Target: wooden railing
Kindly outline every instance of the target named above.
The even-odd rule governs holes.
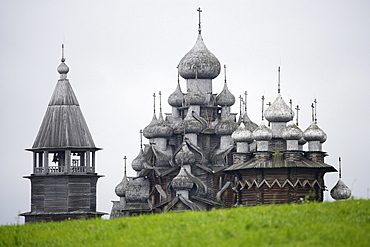
[[[78,166],[70,166],[69,169],[68,173],[70,174],[81,173],[94,173],[95,171],[94,167]],[[47,173],[50,174],[65,173],[66,171],[66,167],[64,166],[51,166],[47,167]],[[35,167],[34,169],[34,173],[37,174],[45,174],[45,167]]]

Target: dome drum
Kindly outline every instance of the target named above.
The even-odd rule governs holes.
[[[317,151],[321,152],[322,150],[322,143],[321,145],[320,141],[309,141],[308,144],[308,150],[311,151]]]
[[[282,138],[283,131],[285,130],[286,126],[286,122],[270,122],[272,134],[272,138]]]
[[[287,148],[287,150],[299,150],[298,140],[286,140]]]
[[[188,91],[192,91],[196,90],[202,92],[206,97],[206,103],[210,102],[209,101],[210,96],[208,96],[212,94],[212,80],[210,79],[188,79],[187,82],[187,89]]]

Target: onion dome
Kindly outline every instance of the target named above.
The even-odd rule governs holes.
[[[337,183],[332,189],[330,192],[331,197],[336,200],[341,200],[348,199],[351,195],[351,191],[340,178]]]
[[[302,139],[301,137],[298,142],[299,145],[303,145],[307,143],[307,142],[303,137],[302,135]]]
[[[127,188],[128,184],[128,180],[126,176],[126,156],[124,156],[124,175],[122,180],[115,188],[115,192],[117,196],[121,197],[125,197],[125,195]]]
[[[221,68],[219,60],[208,50],[202,38],[201,34],[199,34],[196,42],[194,46],[181,60],[178,67],[180,76],[186,79],[214,79],[219,75]]]
[[[282,137],[286,140],[299,140],[302,138],[303,134],[303,133],[297,125],[295,125],[293,121],[290,121],[286,127],[283,131],[282,133]]]
[[[306,141],[319,141],[322,143],[326,141],[327,137],[326,133],[318,127],[318,125],[314,122],[304,131],[303,136]]]
[[[58,73],[60,74],[60,79],[66,79],[67,77],[67,73],[69,72],[69,68],[65,63],[64,64],[65,60],[66,59],[62,58],[61,63],[57,68]]]
[[[252,132],[258,127],[258,125],[249,119],[249,118],[246,112],[245,112],[242,117],[242,121],[247,129]]]
[[[269,128],[265,126],[264,122],[261,122],[261,123],[252,133],[253,138],[257,141],[268,141],[272,139],[272,132]]]
[[[189,190],[193,187],[194,183],[192,181],[186,173],[184,167],[181,167],[179,174],[174,178],[173,179],[171,183],[172,187],[176,190]]]
[[[252,132],[246,128],[243,122],[242,121],[240,125],[232,134],[232,139],[236,142],[243,142],[252,143],[253,141]]]
[[[162,113],[160,113],[158,119],[151,128],[151,138],[167,138],[173,135],[173,129],[164,121]],[[145,134],[145,128],[144,130],[144,136]]]
[[[154,129],[156,125],[158,120],[157,119],[155,114],[153,114],[153,116],[152,120],[149,125],[144,128],[143,133],[144,137],[146,137],[148,139],[154,138],[155,134],[154,136]]]
[[[175,90],[168,98],[168,103],[173,107],[181,107],[183,102],[184,96],[181,90],[179,82]]]
[[[183,131],[185,128],[185,133],[199,133],[203,130],[203,126],[202,123],[193,117],[191,109],[190,111],[189,109],[186,116],[183,120],[179,125],[178,128],[179,131]]]
[[[187,165],[191,165],[195,163],[196,161],[196,155],[189,149],[187,144],[184,142],[183,142],[181,150],[175,155],[175,162],[178,164]]]
[[[200,91],[198,87],[193,88],[195,89],[189,90],[188,89],[188,93],[186,96],[186,103],[190,105],[201,105],[205,103],[206,99],[206,95],[202,92]]]
[[[125,197],[126,189],[127,191],[128,181],[126,176],[125,174],[122,180],[115,188],[115,192],[117,196],[121,197]]]
[[[137,172],[141,171],[142,169],[147,167],[150,166],[146,160],[145,156],[143,151],[141,147],[138,156],[132,161],[131,165],[133,169]]]
[[[280,93],[279,92],[278,96],[272,104],[265,110],[264,115],[267,120],[271,122],[287,122],[292,120],[294,116],[294,112],[292,110],[284,101]]]
[[[223,113],[223,115],[221,121],[217,123],[217,124],[215,127],[215,133],[218,135],[232,135],[233,132],[238,128],[238,124],[232,119],[231,119],[229,115],[226,115],[226,113]]]
[[[226,81],[224,84],[224,87],[221,93],[217,95],[216,100],[216,104],[222,106],[230,106],[234,105],[235,101],[235,97],[228,89]]]

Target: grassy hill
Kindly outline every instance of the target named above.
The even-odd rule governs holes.
[[[370,246],[370,200],[351,200],[347,201],[316,203],[305,203],[298,205],[277,205],[249,207],[201,212],[168,213],[155,215],[146,215],[137,217],[106,220],[98,219],[91,220],[71,221],[4,226],[0,226],[0,246]]]

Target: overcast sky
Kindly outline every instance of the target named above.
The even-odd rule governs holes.
[[[17,220],[17,213],[30,211],[30,181],[21,177],[32,173],[32,152],[23,150],[32,146],[59,76],[56,70],[61,58],[61,43],[65,43],[66,64],[70,67],[69,78],[97,147],[103,148],[97,155],[97,172],[106,176],[98,180],[98,210],[109,213],[112,205],[111,200],[118,200],[113,188],[121,181],[123,173],[123,156],[127,154],[128,174],[135,175],[130,163],[138,155],[140,144],[139,131],[150,123],[153,111],[152,94],[162,90],[162,104],[164,112],[172,112],[166,100],[177,86],[177,65],[181,59],[193,46],[197,38],[198,6],[202,8],[202,36],[209,50],[214,53],[222,65],[227,64],[227,78],[229,90],[237,97],[247,90],[249,117],[259,125],[261,117],[261,96],[265,95],[267,101],[273,101],[277,95],[277,67],[281,65],[281,93],[286,102],[291,98],[294,105],[300,104],[299,125],[303,131],[309,126],[311,117],[311,102],[317,97],[317,110],[318,124],[329,136],[322,149],[329,154],[325,162],[338,168],[338,157],[342,156],[343,180],[351,188],[355,198],[369,198],[369,162],[367,157],[370,138],[368,124],[370,120],[369,100],[370,84],[370,1],[295,1],[197,1],[138,1],[37,1],[0,0],[0,159],[1,174],[0,185],[0,224],[9,224],[24,221],[23,217]],[[329,191],[338,180],[338,173],[327,173],[324,178]],[[213,93],[219,93],[223,88],[223,73],[213,81]],[[232,107],[233,112],[239,113],[239,102]],[[329,193],[325,191],[325,200],[331,200]],[[185,91],[185,80],[181,79],[181,87]]]

